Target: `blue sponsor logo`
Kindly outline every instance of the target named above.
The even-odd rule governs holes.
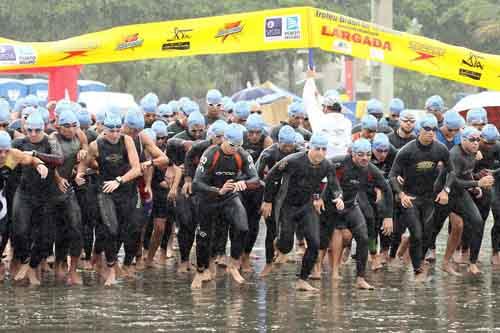
[[[296,31],[300,30],[299,16],[290,16],[286,18],[286,27],[287,31]]]
[[[266,38],[281,37],[282,35],[282,20],[281,16],[276,18],[270,18],[266,19],[265,26],[265,34]]]

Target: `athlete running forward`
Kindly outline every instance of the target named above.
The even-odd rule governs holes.
[[[269,218],[275,208],[275,216],[279,224],[279,231],[276,242],[277,256],[290,253],[294,243],[294,235],[297,224],[304,224],[304,235],[308,245],[302,261],[302,266],[299,278],[296,285],[296,290],[309,291],[318,291],[318,289],[310,285],[307,281],[318,255],[320,239],[319,228],[319,216],[325,209],[325,205],[321,195],[321,182],[326,176],[328,180],[328,187],[332,193],[332,197],[343,209],[342,193],[335,174],[335,169],[331,162],[325,159],[328,142],[328,137],[323,133],[314,133],[311,138],[309,151],[289,155],[278,163],[270,170],[265,179],[264,201],[261,207],[263,218]],[[272,206],[274,201],[276,207]]]

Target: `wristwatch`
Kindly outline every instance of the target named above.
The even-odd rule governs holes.
[[[451,190],[450,189],[449,187],[444,187],[444,189],[443,190],[447,193],[449,194]]]
[[[121,185],[123,183],[122,178],[123,177],[119,176],[114,179]]]

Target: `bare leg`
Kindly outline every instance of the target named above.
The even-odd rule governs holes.
[[[462,275],[455,270],[451,261],[453,254],[457,248],[460,242],[462,237],[463,227],[463,219],[459,216],[453,213],[450,213],[449,220],[451,224],[451,232],[449,236],[446,249],[443,260],[442,270],[452,275],[458,276]]]
[[[243,253],[241,257],[241,268],[243,272],[252,272],[253,270],[250,263],[250,254],[246,253]]]
[[[500,256],[498,252],[493,252],[492,254],[491,261],[492,265],[500,265]]]
[[[154,258],[157,250],[161,242],[165,229],[166,219],[162,218],[154,218],[154,225],[152,234],[149,248],[145,264],[146,268],[158,268],[158,266],[154,264]]]
[[[67,280],[67,284],[70,285],[81,285],[83,284],[82,279],[80,275],[77,271],[77,266],[79,259],[79,257],[71,257],[70,262],[69,272]]]
[[[359,289],[369,290],[373,290],[375,288],[367,282],[364,277],[357,277],[356,282],[356,287]]]
[[[119,265],[116,263],[112,266],[107,266],[104,268],[103,269],[105,272],[105,279],[104,286],[111,286],[115,284],[116,284],[116,275],[115,266]]]
[[[339,271],[340,266],[341,262],[341,258],[343,247],[343,239],[341,230],[336,229],[333,234],[330,244],[330,250],[332,258],[332,280],[337,280],[341,279]]]

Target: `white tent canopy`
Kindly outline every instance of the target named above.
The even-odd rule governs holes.
[[[500,106],[500,92],[492,91],[486,91],[480,93],[467,96],[461,99],[452,109],[458,112],[468,110],[479,107],[496,107]]]

